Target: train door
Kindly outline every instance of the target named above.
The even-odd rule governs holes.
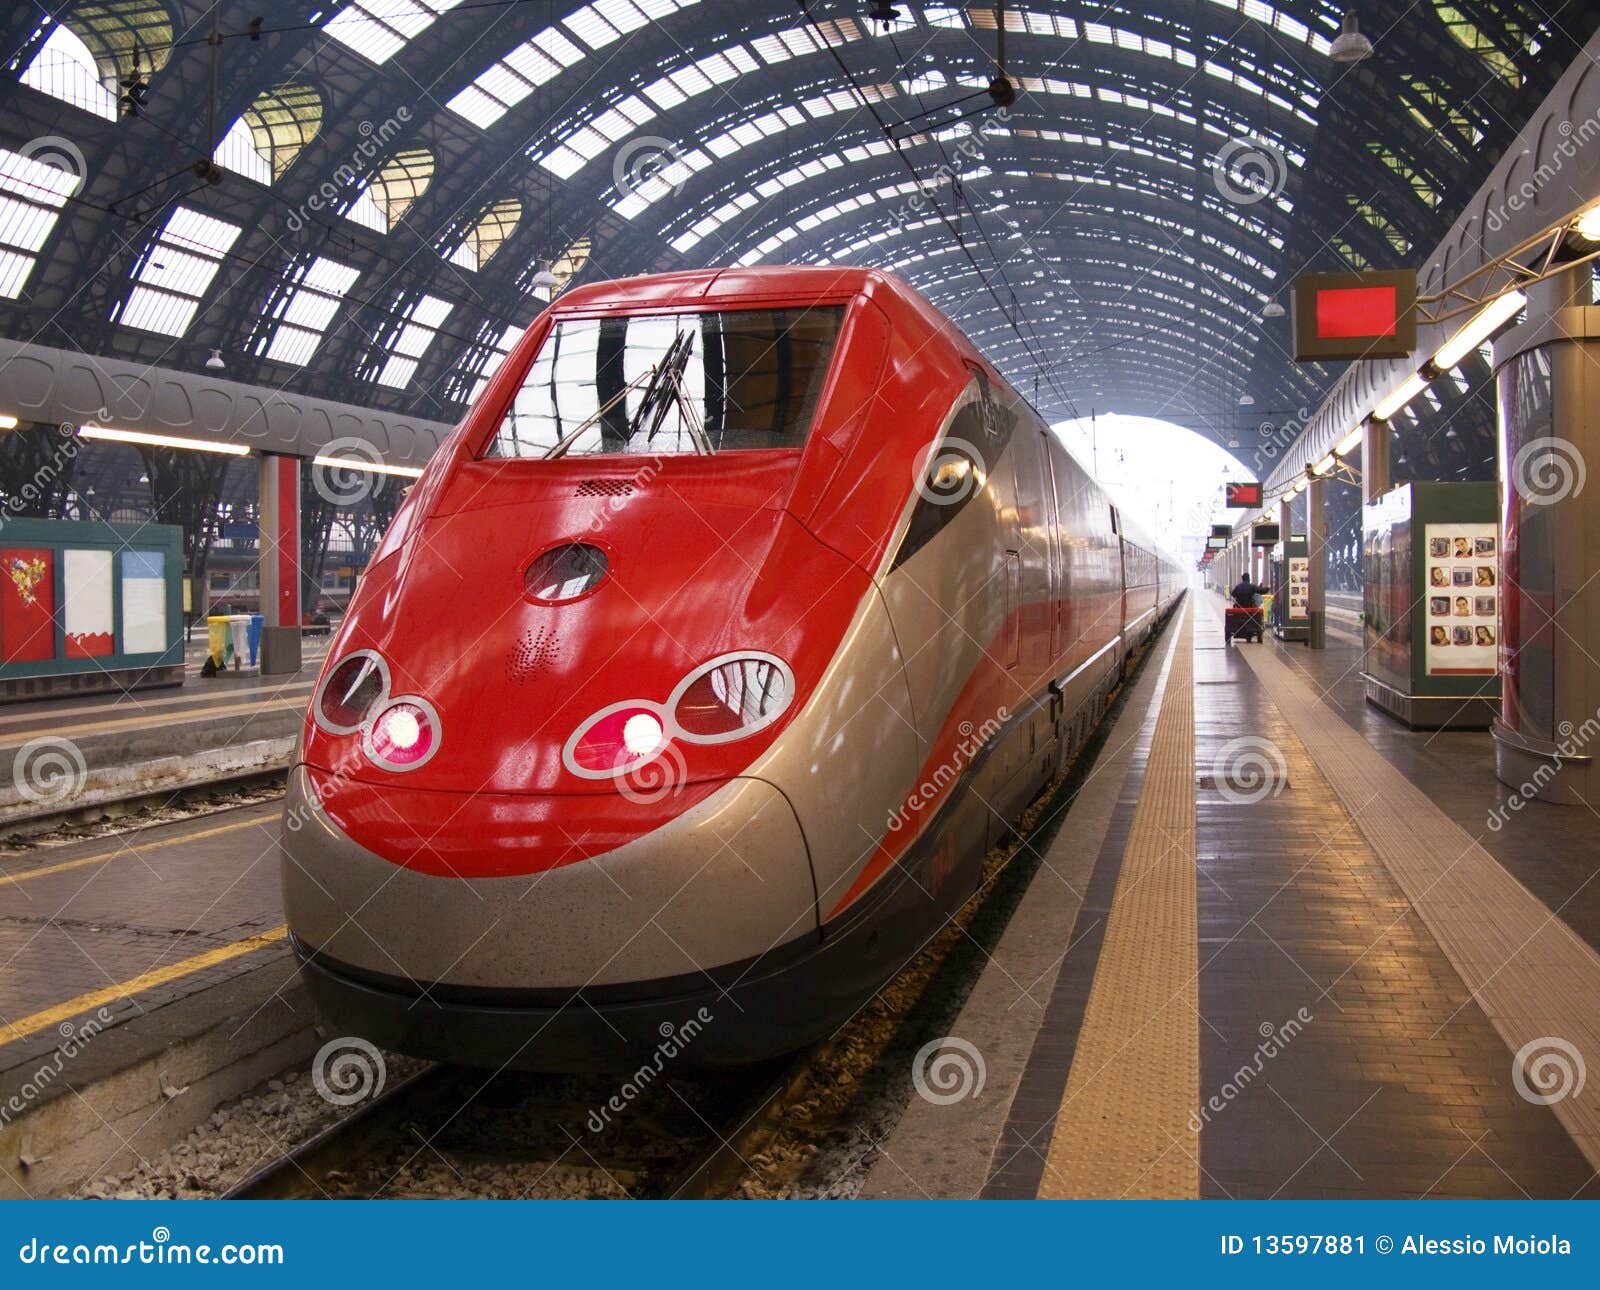
[[[1118,620],[1123,626],[1128,623],[1132,608],[1129,595],[1130,561],[1128,544],[1121,534],[1120,518],[1116,506],[1109,507],[1111,528],[1117,552],[1115,568],[1119,593],[1118,599],[1120,606]]]
[[[1044,429],[1041,433],[1041,444],[1045,466],[1045,505],[1048,555],[1049,658],[1053,664],[1060,659],[1064,649],[1063,632],[1063,619],[1065,595],[1065,579],[1062,564],[1061,517],[1052,434]]]

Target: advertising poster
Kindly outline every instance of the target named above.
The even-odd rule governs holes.
[[[1288,562],[1288,604],[1290,620],[1303,620],[1308,617],[1309,567],[1309,559],[1305,557],[1291,557]]]
[[[1438,523],[1426,525],[1426,585],[1425,590],[1426,670],[1429,675],[1494,675],[1498,665],[1498,560],[1497,527],[1494,523]]]
[[[55,650],[54,609],[54,552],[49,549],[7,549],[0,552],[0,563],[6,576],[0,587],[0,656],[6,662],[35,662],[53,659]]]
[[[70,658],[108,657],[114,650],[112,596],[112,552],[107,550],[67,549],[64,553],[65,616],[66,656]]]
[[[130,550],[122,553],[122,627],[124,652],[129,654],[160,653],[167,647],[166,613],[167,592],[164,572],[165,556],[164,552]]]

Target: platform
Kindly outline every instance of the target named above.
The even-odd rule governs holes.
[[[1600,1197],[1600,1083],[1579,1074],[1600,1058],[1600,910],[1590,811],[1534,804],[1515,810],[1496,781],[1488,734],[1409,731],[1363,701],[1359,639],[1347,622],[1330,622],[1326,651],[1275,642],[1223,646],[1220,598],[1196,591],[1167,631],[1112,731],[1100,763],[1053,831],[1040,834],[1044,864],[950,1032],[982,1057],[980,1093],[940,1104],[917,1096],[886,1141],[862,1194],[872,1197]]]
[[[327,637],[306,641],[303,665],[296,675],[274,676],[246,673],[202,678],[203,649],[194,646],[186,663],[187,678],[182,688],[33,700],[0,706],[0,763],[12,772],[0,779],[0,827],[43,815],[286,766],[313,685],[327,648]]]

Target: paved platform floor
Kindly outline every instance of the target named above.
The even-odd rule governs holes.
[[[866,1196],[1600,1197],[1600,1081],[1584,1078],[1600,1058],[1600,960],[1593,948],[1595,850],[1588,810],[1529,806],[1491,832],[1487,813],[1502,802],[1486,734],[1411,733],[1361,700],[1358,641],[1340,626],[1324,652],[1293,644],[1222,646],[1220,600],[1196,592],[1162,642],[1159,683],[1146,676],[1111,737],[1106,773],[1122,782],[1108,819],[1070,808],[1017,915],[1024,924],[1039,901],[1056,909],[1055,964],[1026,976],[1005,938],[951,1032],[982,1034],[995,1060],[978,1097],[942,1104],[913,1100],[867,1181]],[[1173,787],[1187,774],[1192,817]]]
[[[39,851],[26,858],[0,859],[0,1075],[57,1048],[63,1034],[104,1012],[116,1024],[199,992],[288,954],[282,923],[277,844],[281,806],[274,802],[121,835]]]
[[[1323,653],[1297,645],[1221,646],[1220,601],[1192,594],[1121,704],[1095,765],[1044,853],[1039,871],[953,1029],[987,1064],[980,1096],[937,1104],[914,1097],[867,1183],[865,1195],[1094,1196],[1600,1196],[1600,1076],[1576,1084],[1600,1058],[1600,965],[1590,812],[1529,805],[1491,832],[1487,813],[1505,799],[1493,780],[1486,735],[1409,733],[1360,701],[1357,648],[1336,638]],[[266,805],[0,862],[0,1075],[24,1068],[103,1007],[118,1023],[284,964],[273,805]]]

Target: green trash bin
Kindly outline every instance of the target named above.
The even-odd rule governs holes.
[[[208,654],[215,667],[220,671],[226,664],[231,646],[229,629],[230,619],[228,615],[207,616]]]

